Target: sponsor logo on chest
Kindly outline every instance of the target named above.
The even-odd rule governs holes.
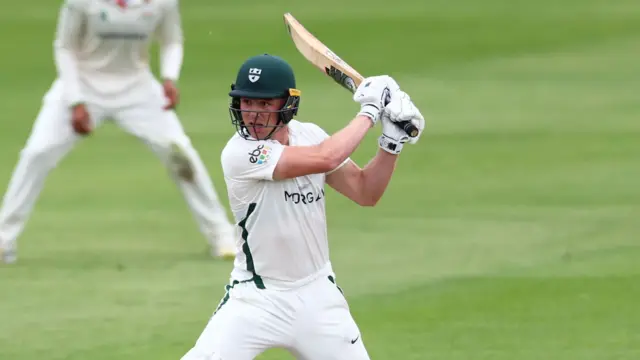
[[[284,198],[285,202],[295,204],[303,204],[305,205],[314,203],[323,200],[325,196],[324,190],[321,188],[320,192],[310,191],[306,192],[302,191],[294,191],[290,192],[286,190],[284,192]]]
[[[288,181],[288,183],[292,185],[284,190],[284,200],[289,203],[306,205],[316,203],[321,201],[324,199],[325,195],[323,188],[323,180],[321,176],[317,175],[310,175]]]
[[[158,9],[149,1],[141,0],[118,0],[118,2],[112,1],[106,1],[102,3],[97,3],[93,9],[90,19],[90,26],[99,38],[107,40],[122,40],[143,41],[149,39],[156,26]]]

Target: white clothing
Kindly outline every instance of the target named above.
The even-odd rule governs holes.
[[[232,278],[240,281],[254,278],[258,286],[285,288],[296,287],[314,279],[314,275],[329,262],[329,254],[325,208],[325,174],[315,174],[279,181],[272,181],[273,172],[285,146],[274,140],[249,141],[236,134],[228,142],[222,151],[221,160],[231,208],[239,228],[237,248],[241,250],[236,257]],[[317,145],[330,136],[317,125],[291,120],[288,125],[290,146]]]
[[[171,143],[178,145],[187,157],[194,169],[195,177],[193,181],[183,179],[171,170],[169,173],[180,189],[204,235],[211,246],[233,246],[222,242],[232,241],[230,237],[222,237],[233,232],[232,224],[228,221],[226,212],[220,203],[206,168],[182,127],[175,112],[163,110],[164,96],[161,85],[156,80],[151,91],[147,96],[147,100],[133,107],[109,108],[91,103],[87,104],[94,129],[111,117],[119,127],[146,143],[170,171],[172,164],[170,159]],[[11,249],[16,246],[16,239],[22,231],[43,188],[48,174],[69,152],[81,138],[73,130],[70,124],[71,111],[61,100],[63,93],[61,81],[56,81],[44,97],[42,107],[33,126],[30,136],[21,152],[20,157],[12,176],[0,210],[0,247]]]
[[[226,294],[193,347],[183,356],[181,360],[252,360],[267,349],[276,347],[285,349],[298,359],[303,360],[370,360],[360,332],[351,314],[346,300],[336,284],[329,265],[321,271],[322,275],[315,280],[294,290],[284,291],[257,288],[253,282],[240,283],[235,281],[228,285]]]
[[[65,103],[91,102],[105,105],[122,106],[138,102],[151,91],[153,76],[149,66],[149,48],[152,42],[157,39],[161,47],[161,77],[174,80],[178,79],[183,57],[183,36],[177,0],[128,0],[128,5],[123,9],[113,0],[66,0],[60,10],[54,45],[56,63],[59,75],[64,85]]]
[[[237,247],[243,249],[238,252],[226,294],[195,344],[181,360],[251,360],[267,349],[277,347],[286,349],[300,360],[369,360],[368,355],[359,331],[340,288],[338,288],[329,258],[324,194],[325,174],[314,174],[291,179],[274,181],[273,172],[285,147],[274,140],[250,141],[235,134],[222,151],[221,159],[231,206],[241,234]],[[289,124],[289,146],[318,145],[329,136],[318,125],[291,120]]]
[[[214,249],[232,249],[233,225],[228,221],[226,212],[220,203],[206,168],[182,127],[175,111],[163,109],[166,100],[162,86],[153,76],[148,65],[148,45],[156,34],[162,47],[162,77],[174,80],[178,78],[182,60],[182,34],[177,0],[129,0],[125,8],[118,6],[114,0],[65,0],[60,13],[55,43],[55,57],[59,75],[43,99],[42,106],[12,176],[0,210],[0,249],[15,250],[17,237],[21,233],[43,187],[48,174],[73,147],[81,137],[74,132],[71,123],[71,105],[83,101],[89,113],[94,131],[104,120],[111,119],[124,130],[144,141],[161,160],[180,189],[203,234]],[[194,173],[193,179],[181,177],[175,163],[176,147]]]

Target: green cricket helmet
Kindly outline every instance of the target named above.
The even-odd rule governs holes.
[[[231,90],[229,94],[231,98],[230,111],[231,119],[239,135],[246,139],[263,140],[270,138],[276,130],[290,122],[297,113],[300,101],[300,92],[297,88],[293,68],[284,60],[277,56],[266,54],[250,57],[243,63],[238,72],[235,83],[231,85]],[[241,98],[262,99],[287,99],[283,107],[276,111],[250,111],[256,115],[260,113],[277,113],[277,124],[269,127],[273,128],[264,139],[252,139],[246,125],[243,120],[243,112],[240,108]]]

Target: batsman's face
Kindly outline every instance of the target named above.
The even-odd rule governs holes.
[[[240,107],[244,124],[248,129],[252,137],[258,139],[263,139],[273,131],[273,127],[278,124],[278,112],[284,104],[285,100],[283,99],[259,99],[241,98]]]

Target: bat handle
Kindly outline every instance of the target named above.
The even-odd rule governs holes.
[[[419,131],[415,125],[410,121],[402,121],[401,122],[397,122],[393,123],[395,124],[407,133],[410,137],[414,138],[414,137],[418,136],[419,132]]]
[[[414,137],[418,136],[419,132],[419,131],[415,125],[410,121],[403,121],[399,122],[394,122],[394,124],[407,133],[410,137],[414,138]],[[385,97],[385,107],[391,100],[391,96],[390,92],[387,88],[383,94]]]

